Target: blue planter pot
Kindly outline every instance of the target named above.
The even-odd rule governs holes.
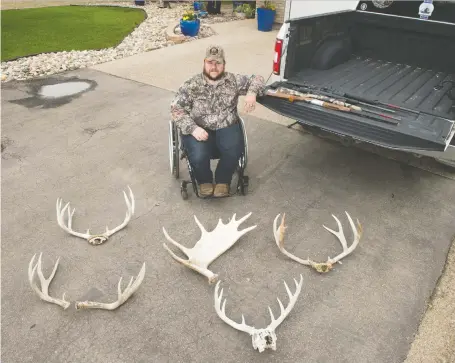
[[[142,6],[146,5],[145,4],[145,0],[135,0],[135,5]]]
[[[201,10],[201,6],[202,6],[201,2],[194,1],[193,4],[194,10],[197,11]]]
[[[195,19],[197,20],[187,21],[180,20],[180,28],[183,35],[192,37],[197,35],[199,31],[200,27],[200,19]]]
[[[257,8],[257,18],[258,30],[267,32],[272,30],[273,22],[274,24],[275,14],[276,13],[274,10],[261,8]]]

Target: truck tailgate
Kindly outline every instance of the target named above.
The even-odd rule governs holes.
[[[450,120],[439,117],[421,113],[420,115],[406,115],[397,112],[393,114],[402,117],[401,121],[396,125],[367,118],[360,115],[327,109],[320,106],[301,102],[290,102],[284,99],[268,96],[259,97],[257,102],[277,113],[290,118],[303,125],[314,126],[339,135],[348,136],[361,141],[373,143],[381,146],[399,149],[403,148],[410,149],[432,151],[444,151],[449,144],[454,132],[454,122]]]

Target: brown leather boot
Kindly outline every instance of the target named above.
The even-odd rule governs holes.
[[[200,184],[200,189],[199,193],[201,197],[207,197],[212,196],[213,192],[213,184],[209,183],[202,183],[204,184]]]
[[[225,197],[229,196],[229,185],[227,184],[216,184],[214,192],[214,197]]]

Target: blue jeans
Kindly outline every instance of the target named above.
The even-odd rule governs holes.
[[[189,161],[194,171],[195,178],[199,184],[208,183],[213,183],[213,174],[210,165],[210,161],[213,157],[219,159],[215,173],[215,184],[230,184],[234,173],[238,165],[238,161],[244,150],[244,145],[243,134],[239,124],[235,124],[228,127],[216,130],[206,130],[209,135],[207,141],[198,141],[191,135],[182,135],[182,141],[187,153]]]

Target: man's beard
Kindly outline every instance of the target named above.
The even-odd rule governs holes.
[[[211,76],[209,72],[206,71],[205,66],[203,69],[203,74],[209,79],[213,81],[216,81],[220,79],[224,76],[225,73],[224,70],[221,72],[215,77]]]

